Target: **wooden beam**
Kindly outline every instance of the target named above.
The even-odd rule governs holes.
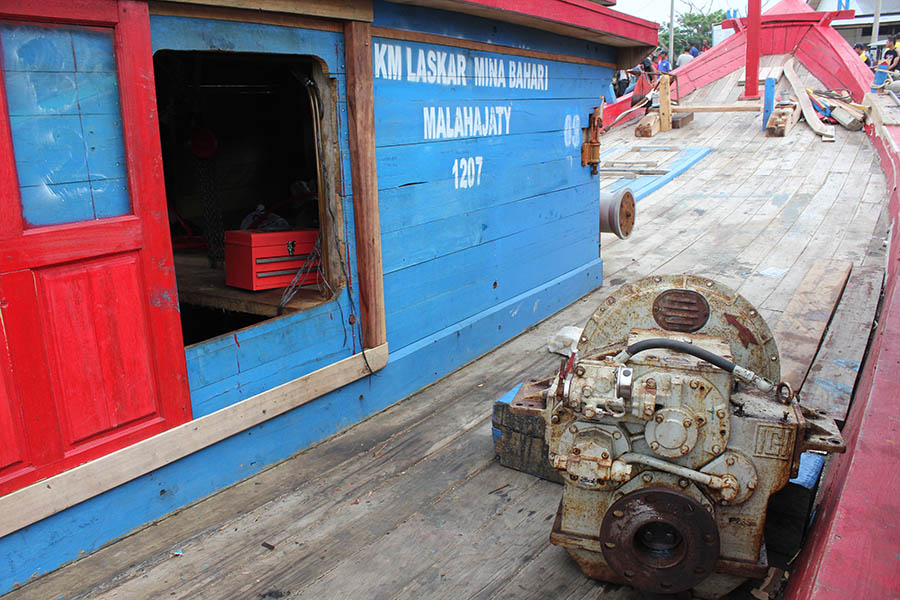
[[[672,124],[675,129],[686,127],[689,123],[693,121],[694,116],[694,112],[689,112],[685,113],[679,113],[673,116]]]
[[[239,433],[364,377],[384,367],[388,360],[388,345],[384,344],[329,365],[292,381],[213,413],[183,424],[152,437],[16,491],[0,498],[0,538],[22,528]]]
[[[670,76],[661,74],[659,82],[659,103],[660,125],[660,131],[664,132],[672,129],[672,110],[670,86]]]
[[[852,271],[821,348],[811,366],[801,399],[803,404],[812,408],[827,410],[830,416],[840,423],[846,420],[853,391],[869,339],[882,287],[884,269],[879,266],[854,267]]]
[[[739,104],[717,105],[678,105],[672,107],[672,113],[703,112],[760,112],[762,109],[762,105],[757,103],[741,103]]]
[[[785,64],[783,69],[783,73],[793,89],[793,94],[799,101],[804,119],[813,131],[822,137],[823,141],[834,141],[835,132],[834,126],[825,124],[821,122],[809,98],[805,88],[800,80],[793,67],[793,60]]]
[[[175,0],[175,3],[190,4],[251,10],[329,18],[370,22],[373,20],[373,9],[371,0],[224,0]]]
[[[837,303],[841,296],[853,263],[848,260],[838,260],[820,259],[814,263],[805,276],[776,324],[773,333],[781,355],[781,380],[789,383],[794,391],[799,391],[803,386],[809,370],[816,355]]]
[[[371,37],[371,26],[367,23],[352,21],[345,25],[345,43],[349,140],[357,262],[363,344],[365,348],[373,348],[387,342],[386,329],[380,225],[374,131],[374,100]]]
[[[209,6],[168,1],[152,0],[149,4],[150,14],[159,15],[212,19],[226,21],[271,25],[340,32],[344,30],[340,22],[324,18],[299,14],[275,12],[218,6]]]

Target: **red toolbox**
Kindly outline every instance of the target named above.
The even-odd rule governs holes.
[[[225,232],[225,259],[226,285],[254,291],[284,287],[288,286],[297,272],[304,264],[313,251],[319,230],[302,230],[275,232],[266,232],[255,230],[234,230]],[[310,271],[303,281],[303,285],[319,283],[321,279],[318,271],[319,261],[317,257],[308,266]]]

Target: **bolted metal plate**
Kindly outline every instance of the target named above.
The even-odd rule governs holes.
[[[545,401],[543,393],[547,388],[549,384],[548,380],[540,380],[531,378],[527,380],[523,384],[510,403],[510,412],[514,414],[532,416],[542,416],[545,406]]]
[[[692,290],[676,289],[669,289],[658,295],[653,303],[653,316],[658,325],[665,330],[691,333],[697,331],[707,323],[709,316],[709,304],[701,294]]]
[[[729,288],[710,279],[694,275],[678,274],[647,277],[624,285],[604,299],[587,322],[577,348],[579,359],[588,358],[609,349],[626,345],[631,331],[635,329],[658,329],[663,326],[655,319],[654,307],[658,298],[668,292],[677,292],[679,298],[689,298],[688,292],[701,296],[708,307],[708,315],[701,327],[689,333],[706,335],[726,340],[736,363],[759,374],[773,382],[780,381],[780,358],[774,337],[765,321],[747,300]],[[665,303],[676,297],[673,293],[666,297]],[[700,317],[698,312],[694,321],[699,323]]]
[[[623,195],[619,208],[619,226],[623,234],[626,238],[630,236],[634,228],[636,211],[634,196],[629,192]]]
[[[670,594],[690,589],[712,574],[720,551],[718,529],[712,515],[697,501],[684,493],[665,487],[648,487],[623,496],[611,505],[605,515],[600,532],[603,555],[607,563],[632,586],[643,591]]]

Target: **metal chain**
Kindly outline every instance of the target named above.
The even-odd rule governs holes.
[[[204,221],[204,231],[210,268],[216,268],[224,259],[224,227],[221,207],[216,197],[215,174],[215,164],[213,159],[207,159],[197,158],[197,166],[201,200],[203,205]]]

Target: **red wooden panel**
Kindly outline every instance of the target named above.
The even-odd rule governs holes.
[[[162,415],[171,426],[191,420],[191,413],[186,364],[176,286],[163,176],[148,7],[146,2],[131,0],[119,0],[119,23],[116,29],[117,56],[122,94],[122,111],[126,153],[129,157],[129,182],[134,213],[141,217],[144,228],[143,250],[141,254],[141,264],[146,290],[150,295],[148,318],[155,351],[155,370],[159,389],[165,392],[165,402],[161,407]]]
[[[107,408],[112,426],[119,427],[143,417],[158,414],[157,395],[148,327],[142,279],[140,276],[136,253],[108,260],[96,261],[86,267],[91,285],[91,296],[96,305],[93,315],[105,391],[108,399]],[[109,298],[116,298],[111,304]]]
[[[47,334],[51,378],[53,382],[54,396],[64,438],[64,446],[69,447],[110,427],[99,361],[97,340],[92,321],[93,302],[89,295],[89,282],[83,266],[75,264],[35,272],[41,302],[41,312]]]
[[[95,256],[139,249],[143,244],[143,229],[141,221],[138,217],[129,215],[121,217],[71,224],[43,227],[27,231],[22,235],[4,241],[0,248],[0,273],[50,265],[65,261],[85,259]]]
[[[36,273],[49,344],[53,351],[50,356],[51,376],[54,383],[54,394],[67,449],[125,423],[157,413],[151,354],[152,350],[148,344],[148,330],[143,308],[142,283],[139,276],[136,253],[81,263],[43,269]]]
[[[9,472],[11,467],[21,467],[25,460],[24,449],[22,442],[22,427],[18,409],[18,401],[14,400],[16,396],[9,367],[9,361],[6,352],[6,342],[1,320],[0,323],[0,438],[2,442],[0,446],[0,473]]]
[[[129,192],[134,215],[22,231],[19,197],[6,110],[0,111],[0,301],[5,343],[0,346],[0,384],[11,383],[0,397],[0,434],[6,443],[9,425],[19,433],[18,444],[3,445],[0,462],[20,459],[14,465],[0,466],[0,495],[108,453],[189,420],[191,415],[166,208],[157,121],[147,3],[135,0],[22,0],[16,3],[0,1],[0,15],[25,20],[113,26]]]
[[[25,422],[23,431],[30,459],[36,465],[47,463],[59,458],[62,453],[57,417],[53,403],[52,390],[49,373],[46,368],[47,358],[43,342],[41,319],[34,279],[32,271],[23,270],[11,273],[0,274],[0,313],[2,317],[13,381],[20,403],[20,411]],[[7,491],[0,484],[0,493]]]

